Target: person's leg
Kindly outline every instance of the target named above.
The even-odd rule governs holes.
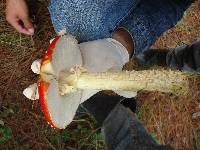
[[[79,38],[79,42],[94,40],[98,39],[103,38],[111,37],[117,24],[125,17],[129,14],[131,10],[135,9],[135,8],[140,0],[75,0],[77,1],[69,0],[51,0],[49,7],[50,12],[52,21],[54,28],[57,33],[65,27],[67,33],[71,34]]]
[[[190,45],[185,45],[178,47],[174,49],[172,49],[167,53],[166,60],[167,66],[181,70],[183,70],[193,72],[200,72],[200,39],[194,43]]]
[[[115,107],[108,116],[103,123],[102,130],[103,135],[108,150],[173,150],[173,148],[169,146],[164,146],[157,144],[151,136],[143,126],[141,122],[137,119],[136,115],[128,108],[125,107],[121,104],[117,104]]]
[[[158,0],[151,1],[145,0],[141,0],[140,2],[134,10],[130,13],[128,17],[124,18],[118,25],[117,27],[126,29],[132,35],[134,43],[134,51],[136,55],[141,53],[149,49],[149,48],[161,34],[170,28],[173,27],[182,16],[185,10],[189,7],[192,2],[192,0]]]
[[[166,67],[166,56],[169,51],[168,49],[149,49],[145,51],[144,52],[139,54],[135,56],[133,56],[134,60],[138,61],[136,62],[139,63],[141,65],[142,65],[146,67],[151,67],[155,65],[158,66]]]
[[[136,60],[141,64],[147,66],[157,65],[160,66],[175,68],[175,69],[188,71],[192,72],[196,71],[199,72],[200,70],[200,39],[190,45],[186,45],[178,46],[177,48],[166,50],[168,49],[150,49],[141,54],[136,57]]]
[[[129,99],[125,99],[121,97],[117,96],[109,96],[100,92],[92,97],[87,101],[83,103],[84,108],[86,108],[94,117],[97,121],[99,126],[101,126],[103,137],[105,141],[106,147],[109,150],[171,150],[173,149],[169,146],[164,146],[157,144],[151,136],[146,130],[133,112],[136,111],[136,102],[134,98]]]
[[[124,105],[125,107],[129,107],[134,113],[136,110],[136,100],[133,98],[124,98],[120,96],[116,95],[110,95],[104,93],[104,92],[100,92],[96,94],[82,104],[82,107],[89,111],[90,114],[93,115],[97,122],[99,126],[101,126],[103,122],[108,115],[117,104],[120,103]]]

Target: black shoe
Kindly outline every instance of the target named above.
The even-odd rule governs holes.
[[[99,125],[101,126],[103,122],[116,105],[119,103],[123,104],[124,106],[129,108],[134,112],[136,109],[136,102],[134,98],[129,98],[127,99],[123,97],[116,95],[109,95],[102,92],[100,92],[96,94],[82,104],[85,109],[91,114],[93,115],[96,120],[98,124]]]
[[[200,70],[200,40],[198,40],[198,41],[190,45],[187,45],[181,46],[171,50],[170,51],[167,55],[166,60],[167,65],[172,68],[177,68],[175,69],[183,70],[191,72],[199,72]]]
[[[149,67],[156,65],[159,66],[168,67],[176,69],[181,70],[192,72],[199,72],[200,70],[200,40],[197,40],[196,42],[190,45],[186,45],[180,46],[176,48],[168,50],[166,49],[161,50],[159,49],[150,49],[139,55],[135,56],[135,58],[138,62],[140,64]]]
[[[121,100],[120,103],[127,108],[129,108],[132,112],[136,112],[137,105],[136,100],[135,98],[125,98]]]
[[[168,54],[169,50],[165,49],[161,50],[162,49],[150,49],[148,50],[143,53],[136,56],[135,57],[136,61],[141,65],[148,67],[155,66],[155,65],[157,66],[161,66],[165,67],[167,66],[166,61],[167,52]]]

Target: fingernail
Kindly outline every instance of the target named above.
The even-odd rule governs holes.
[[[34,30],[35,29],[32,28],[28,29],[28,32],[31,34],[35,33],[34,32]]]

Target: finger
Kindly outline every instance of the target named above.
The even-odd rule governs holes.
[[[31,20],[28,16],[24,16],[26,17],[21,18],[21,20],[23,23],[24,27],[29,33],[29,34],[33,35],[34,33],[34,28],[33,24]]]
[[[30,35],[30,32],[24,28],[22,28],[24,27],[20,24],[19,19],[9,19],[8,22],[20,33],[21,33],[25,34]]]

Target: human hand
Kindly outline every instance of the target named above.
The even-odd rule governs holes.
[[[6,3],[6,18],[9,23],[20,33],[26,34],[29,35],[33,35],[34,33],[34,29],[33,24],[29,16],[29,13],[27,4],[25,0],[7,0]]]

